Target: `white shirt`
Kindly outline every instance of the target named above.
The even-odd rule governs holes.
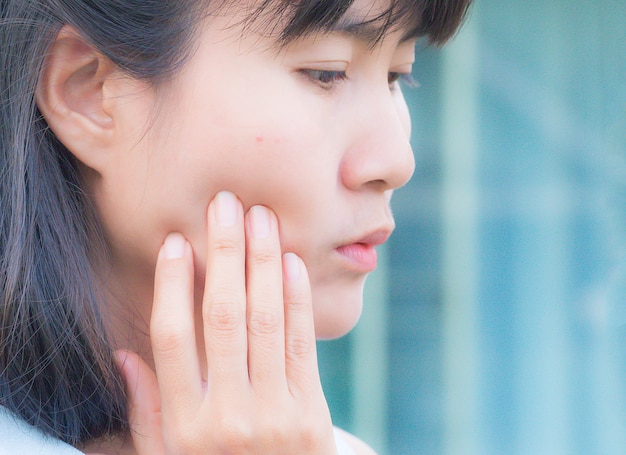
[[[0,406],[0,455],[81,455],[81,452],[69,445],[55,438],[48,437],[37,429],[18,418]]]

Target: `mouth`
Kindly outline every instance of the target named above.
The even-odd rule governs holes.
[[[362,237],[357,240],[348,242],[336,248],[337,252],[347,265],[351,269],[360,273],[368,273],[374,271],[377,265],[377,252],[375,247],[384,243],[390,237],[393,228],[384,228],[372,232]]]

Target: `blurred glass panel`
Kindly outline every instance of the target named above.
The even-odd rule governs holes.
[[[386,350],[371,356],[370,369],[384,369],[386,381],[363,373],[363,355],[373,349],[359,331],[340,341],[321,344],[320,360],[335,421],[370,441],[381,454],[626,454],[626,3],[622,0],[548,1],[479,0],[461,34],[444,50],[418,49],[414,72],[422,87],[406,92],[413,116],[413,138],[417,167],[413,180],[393,198],[398,228],[385,250],[388,263],[372,282],[387,308],[374,307],[384,328],[372,329]],[[386,415],[371,417],[386,428],[373,434],[363,423],[376,408]],[[363,389],[387,400],[373,407],[361,403]]]

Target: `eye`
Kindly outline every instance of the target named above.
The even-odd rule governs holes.
[[[420,86],[419,82],[409,73],[393,72],[388,72],[388,83],[391,90],[393,90],[397,87],[399,83],[409,88],[416,88]]]
[[[348,78],[345,71],[322,70],[314,69],[301,69],[300,72],[306,77],[313,82],[318,85],[322,88],[328,90],[333,88],[338,83]]]

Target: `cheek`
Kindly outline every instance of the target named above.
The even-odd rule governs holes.
[[[167,232],[178,231],[189,238],[202,265],[206,246],[206,210],[215,193],[224,190],[232,191],[243,201],[246,208],[254,204],[267,205],[278,214],[287,248],[297,248],[297,230],[304,236],[310,228],[311,219],[320,215],[320,202],[336,189],[340,150],[324,122],[328,117],[315,106],[306,105],[290,83],[282,84],[280,96],[274,89],[263,90],[217,83],[210,84],[185,84],[192,88],[168,99],[177,100],[160,109],[159,119],[150,132],[132,152],[134,159],[121,170],[115,188],[134,187],[133,191],[110,198],[118,208],[122,224],[111,228],[131,249],[143,248],[145,257],[154,257]]]
[[[310,207],[314,196],[319,194],[318,187],[321,181],[336,180],[335,174],[331,171],[333,164],[319,152],[326,148],[323,142],[323,135],[304,124],[279,122],[271,118],[240,118],[231,122],[224,118],[207,121],[208,125],[189,125],[169,141],[171,147],[174,143],[183,149],[176,152],[180,159],[169,162],[170,175],[158,175],[163,206],[159,209],[165,213],[165,205],[170,205],[172,212],[165,216],[185,222],[180,227],[199,238],[198,220],[204,220],[204,214],[211,199],[217,191],[227,190],[236,194],[243,202],[246,208],[254,204],[267,205],[278,213],[279,217],[299,217],[298,212]],[[200,226],[206,228],[204,221]]]
[[[322,156],[323,144],[318,134],[310,136],[303,130],[279,131],[275,128],[264,128],[260,127],[252,134],[223,137],[213,145],[229,152],[218,157],[218,165],[209,167],[211,186],[205,198],[211,197],[216,192],[222,190],[232,191],[242,200],[245,209],[256,204],[266,205],[276,212],[282,225],[295,223],[304,224],[308,214],[315,211],[316,199],[324,199],[324,194],[334,187],[337,166]]]
[[[258,94],[255,98],[250,97],[238,105],[218,99],[212,106],[222,106],[210,111],[203,122],[196,122],[179,141],[185,141],[194,163],[190,171],[203,175],[199,178],[208,188],[208,193],[226,189],[234,192],[248,204],[266,204],[272,208],[278,197],[288,200],[304,185],[310,185],[317,175],[324,173],[328,164],[325,138],[318,122],[311,120],[310,115],[304,116],[301,109],[288,101],[289,97],[271,100]]]

